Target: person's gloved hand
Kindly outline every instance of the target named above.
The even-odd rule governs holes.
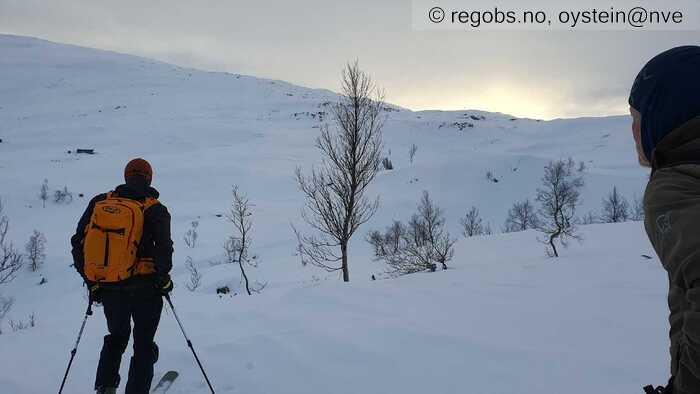
[[[168,294],[173,290],[174,286],[172,281],[170,275],[166,274],[161,276],[157,276],[154,280],[154,284],[155,288],[160,294],[164,296]]]
[[[87,284],[89,292],[89,299],[91,303],[101,303],[102,299],[102,294],[101,293],[102,289],[98,283],[90,283],[88,282]]]

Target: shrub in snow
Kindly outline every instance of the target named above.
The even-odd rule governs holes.
[[[521,202],[516,202],[510,209],[504,225],[504,232],[515,232],[528,230],[537,228],[539,221],[535,208],[531,203],[529,199]]]
[[[186,263],[185,265],[190,274],[189,280],[186,284],[186,288],[190,291],[194,291],[200,286],[201,282],[202,275],[193,263],[192,258],[188,256],[186,259]]]
[[[576,209],[580,203],[580,191],[585,183],[580,176],[574,176],[574,161],[570,159],[566,161],[553,161],[546,165],[541,187],[537,189],[537,200],[540,204],[539,212],[540,222],[538,228],[546,237],[541,240],[548,245],[547,254],[553,257],[559,257],[555,242],[559,241],[562,246],[566,247],[569,238],[580,240],[575,224]]]
[[[410,148],[409,149],[409,159],[411,166],[414,162],[414,159],[416,154],[418,150],[418,146],[416,144],[412,144]]]
[[[216,293],[217,294],[228,294],[230,293],[230,289],[228,286],[225,286],[217,288]]]
[[[593,224],[600,223],[600,221],[598,217],[592,212],[588,212],[587,214],[583,216],[580,220],[581,225],[588,225]]]
[[[633,208],[632,206],[631,215],[631,220],[634,221],[643,221],[645,217],[643,202],[640,198],[635,198]]]
[[[486,172],[486,179],[494,183],[498,183],[499,181],[494,175],[492,171],[490,171],[490,170]]]
[[[8,297],[0,296],[0,336],[2,333],[2,323],[5,317],[10,310],[14,302],[14,298]]]
[[[47,242],[45,236],[40,232],[35,229],[25,247],[26,254],[29,264],[30,270],[34,272],[38,271],[45,261],[46,253],[46,244]]]
[[[39,196],[43,206],[45,209],[46,203],[47,199],[48,201],[49,195],[49,190],[48,181],[49,180],[45,179],[41,187]]]
[[[461,229],[462,227],[462,233],[466,238],[476,236],[487,235],[491,235],[491,229],[488,223],[484,224],[479,212],[479,211],[476,207],[472,207],[463,218],[460,219]]]
[[[390,158],[386,157],[382,160],[382,167],[386,170],[393,170],[394,168],[393,164]]]
[[[9,324],[14,333],[15,332],[35,327],[36,325],[36,318],[34,313],[32,313],[29,317],[27,321],[19,321],[9,320]]]
[[[7,237],[9,229],[9,220],[6,215],[4,215],[2,199],[0,201],[0,284],[8,283],[14,279],[17,272],[19,271],[23,264],[23,256],[15,249],[13,245]]]
[[[73,200],[73,194],[68,190],[67,186],[64,186],[63,190],[56,190],[54,193],[54,202],[58,204],[63,204],[61,203],[70,204]]]
[[[378,231],[374,231],[369,234],[368,241],[372,246],[374,251],[375,260],[384,262],[388,267],[388,273],[401,275],[424,271],[428,270],[434,272],[437,268],[437,264],[428,256],[429,245],[418,238],[414,243],[409,228],[403,223],[399,221],[395,221],[392,225],[387,228],[384,233]]]
[[[375,256],[375,260],[384,262],[388,267],[388,273],[399,275],[408,274],[427,270],[435,271],[439,263],[443,269],[447,269],[447,264],[454,256],[453,246],[456,241],[451,238],[449,233],[445,228],[445,220],[441,210],[430,198],[428,192],[424,192],[417,211],[406,225],[397,220],[382,233],[378,231],[371,232],[368,237],[368,242],[372,245]]]
[[[198,238],[198,234],[197,230],[199,223],[198,221],[192,221],[190,224],[190,229],[186,232],[184,237],[184,241],[187,247],[192,248],[196,247],[196,243]]]

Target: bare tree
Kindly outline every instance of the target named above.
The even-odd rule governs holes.
[[[462,228],[462,233],[466,238],[476,236],[487,235],[491,235],[491,229],[489,224],[484,224],[483,219],[481,218],[479,210],[475,207],[471,207],[471,208],[464,217],[460,219],[460,223]]]
[[[190,274],[189,282],[186,283],[186,287],[189,291],[193,292],[199,287],[201,283],[202,275],[193,262],[192,258],[189,255],[186,259],[185,265]]]
[[[529,199],[527,199],[521,202],[516,202],[511,208],[508,213],[508,215],[504,225],[504,232],[515,232],[528,230],[537,228],[539,221],[535,207],[531,203]]]
[[[601,215],[601,221],[604,223],[611,223],[624,222],[628,220],[630,215],[629,210],[629,203],[626,198],[618,193],[616,186],[614,186],[613,189],[607,197],[602,202],[603,207]]]
[[[198,233],[197,230],[199,223],[200,222],[195,220],[190,223],[190,229],[186,232],[184,237],[184,241],[187,247],[191,248],[195,248],[198,237]]]
[[[6,215],[4,215],[2,199],[0,201],[0,284],[8,283],[14,279],[16,274],[21,268],[23,264],[23,257],[14,247],[12,243],[7,236],[9,229],[9,220]]]
[[[253,224],[252,217],[252,205],[246,195],[239,191],[238,186],[234,185],[232,193],[233,197],[232,205],[229,213],[227,217],[234,227],[234,235],[227,240],[224,246],[227,256],[229,262],[234,262],[238,263],[247,293],[250,295],[253,293],[259,293],[266,285],[258,282],[251,284],[246,270],[246,266],[257,267],[257,255],[250,256],[250,248],[252,241],[251,236],[251,232]]]
[[[428,270],[435,271],[439,263],[446,270],[447,264],[454,256],[454,245],[455,241],[445,229],[445,220],[441,210],[430,198],[428,193],[424,192],[417,211],[406,226],[397,220],[382,233],[378,231],[371,232],[368,237],[368,241],[372,246],[376,260],[385,262],[389,268],[389,273],[401,275]]]
[[[48,181],[49,180],[45,179],[41,187],[39,196],[44,208],[46,207],[46,201],[48,200],[49,196],[49,190]]]
[[[418,150],[418,147],[414,142],[409,149],[409,160],[411,165],[413,165],[415,156]]]
[[[424,237],[432,246],[431,256],[437,263],[441,264],[443,269],[447,269],[447,262],[452,259],[454,254],[453,247],[456,241],[452,239],[449,233],[445,228],[445,219],[441,208],[431,200],[428,192],[424,191],[418,207],[418,212],[414,214],[409,224],[414,237]]]
[[[302,210],[302,218],[314,231],[314,235],[304,235],[293,226],[298,239],[298,249],[303,264],[311,264],[331,272],[342,271],[343,280],[349,282],[348,253],[349,242],[359,227],[368,221],[378,209],[378,199],[367,198],[367,189],[377,175],[381,162],[383,117],[383,97],[369,75],[361,70],[356,62],[347,65],[342,74],[342,94],[339,102],[332,107],[331,115],[336,127],[332,129],[327,125],[321,128],[321,134],[316,141],[316,145],[323,157],[321,166],[314,168],[306,175],[297,167],[296,175],[299,186],[305,198],[305,206]]]
[[[46,253],[46,244],[47,242],[45,236],[41,232],[34,230],[27,243],[25,246],[26,255],[29,262],[29,269],[34,272],[38,271],[45,261]]]
[[[17,252],[13,245],[7,237],[9,229],[9,220],[5,214],[2,200],[0,198],[0,285],[8,283],[14,279],[17,272],[21,269],[23,261],[23,256]],[[2,333],[2,323],[5,317],[14,304],[14,298],[8,297],[0,296],[0,336]]]
[[[540,222],[538,230],[544,233],[546,237],[543,241],[552,249],[547,252],[553,257],[559,256],[555,243],[557,239],[565,248],[569,238],[580,240],[581,238],[577,233],[575,223],[575,214],[580,201],[580,190],[584,184],[583,178],[574,175],[574,164],[573,159],[566,161],[552,161],[545,168],[545,172],[542,181],[542,185],[537,191],[537,200],[540,204],[539,212]]]

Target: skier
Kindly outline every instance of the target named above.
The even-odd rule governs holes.
[[[661,53],[646,64],[637,77],[632,88],[629,101],[633,124],[633,133],[640,165],[652,168],[644,198],[645,230],[669,277],[670,338],[671,377],[666,387],[644,387],[645,392],[651,394],[700,394],[700,239],[698,235],[700,231],[700,46],[683,46]]]
[[[125,184],[116,187],[114,191],[94,197],[79,221],[75,235],[71,239],[74,266],[87,285],[91,302],[102,303],[109,333],[105,336],[96,375],[95,386],[96,393],[115,393],[120,381],[119,370],[122,356],[129,342],[133,318],[134,354],[131,359],[125,394],[147,394],[150,389],[154,372],[154,365],[158,358],[158,348],[154,341],[163,306],[163,295],[167,295],[173,288],[169,273],[172,266],[173,244],[170,233],[170,216],[166,207],[157,201],[159,193],[150,185],[153,173],[149,162],[139,158],[129,162],[124,170]]]

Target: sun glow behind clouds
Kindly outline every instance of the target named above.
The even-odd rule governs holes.
[[[466,91],[463,99],[467,107],[471,107],[500,112],[522,117],[527,117],[549,119],[553,118],[557,116],[552,110],[551,101],[547,97],[543,97],[541,93],[528,88],[520,88],[515,84],[494,84],[487,87],[484,91],[480,92],[476,95],[469,95]]]
[[[493,83],[486,87],[478,90],[462,89],[446,89],[430,92],[421,91],[420,94],[404,94],[393,98],[394,103],[414,110],[464,110],[469,109],[503,113],[519,117],[549,120],[556,118],[565,118],[591,116],[619,115],[625,113],[626,108],[624,100],[620,101],[619,105],[615,102],[600,103],[600,106],[590,107],[580,106],[568,99],[563,86],[548,91],[509,82]]]

